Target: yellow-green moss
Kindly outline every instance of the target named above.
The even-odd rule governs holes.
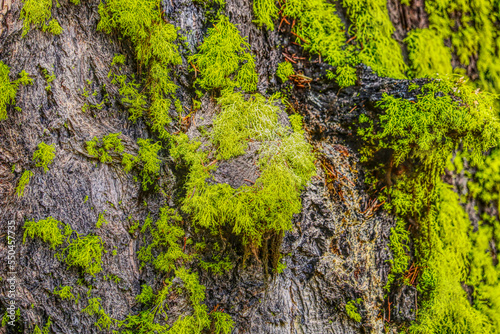
[[[130,83],[125,82],[126,77],[120,75],[116,80],[121,83],[120,94],[124,96],[123,103],[132,105],[131,111],[133,112],[131,118],[135,120],[143,115],[143,111],[148,110],[153,130],[158,132],[161,138],[166,139],[168,132],[164,129],[171,121],[168,113],[172,99],[176,100],[175,94],[177,87],[171,79],[171,68],[181,63],[181,58],[178,52],[178,47],[173,43],[177,38],[177,28],[165,22],[162,16],[159,2],[155,0],[136,1],[130,0],[111,0],[98,6],[101,19],[98,25],[98,29],[108,33],[119,32],[123,36],[130,39],[134,46],[137,60],[147,69],[146,82],[146,88],[150,98],[149,108],[146,107],[146,99],[144,93],[138,91],[138,86],[133,77]]]
[[[0,121],[7,119],[7,105],[12,104],[15,102],[16,95],[20,84],[24,85],[33,84],[33,80],[29,77],[28,73],[23,70],[19,75],[20,76],[17,80],[11,81],[9,77],[10,69],[7,65],[0,61]]]
[[[43,241],[49,243],[52,249],[54,249],[58,246],[62,245],[64,241],[65,234],[61,232],[61,228],[65,225],[52,217],[47,218],[36,222],[34,220],[25,222],[24,227],[23,244],[26,240],[27,235],[31,238],[39,237]]]
[[[246,91],[255,91],[258,77],[255,71],[255,62],[253,57],[250,52],[250,46],[247,41],[246,37],[241,37],[237,28],[225,16],[221,16],[213,28],[209,28],[203,44],[199,48],[198,53],[190,57],[188,61],[193,63],[195,67],[194,71],[199,72],[200,76],[196,79],[195,84],[204,89],[221,89],[229,87],[240,87]]]
[[[215,155],[218,160],[226,160],[244,153],[250,139],[261,142],[258,165],[261,171],[260,176],[252,186],[244,185],[236,189],[224,183],[212,184],[205,180],[212,178],[211,173],[218,166],[208,161],[207,152],[199,149],[201,143],[194,141],[189,141],[186,135],[177,136],[177,146],[171,150],[172,157],[181,158],[189,165],[189,173],[186,185],[186,197],[182,208],[192,215],[194,223],[205,228],[216,229],[222,226],[229,226],[234,234],[240,235],[246,245],[260,246],[264,234],[268,232],[278,233],[290,229],[292,216],[301,210],[300,194],[305,185],[315,173],[314,159],[310,146],[305,140],[302,133],[293,132],[279,123],[278,118],[279,108],[266,102],[265,98],[257,94],[245,100],[242,94],[226,90],[218,100],[222,107],[222,111],[214,120],[213,130],[210,137],[217,150]]]
[[[279,63],[276,71],[276,75],[280,78],[282,82],[286,82],[291,75],[295,74],[295,72],[291,63],[289,62],[281,62],[283,63]]]
[[[33,161],[35,162],[35,166],[38,167],[43,167],[45,173],[49,170],[48,166],[52,163],[54,158],[55,158],[55,146],[54,144],[48,145],[43,142],[43,141],[39,144],[38,145],[38,149],[34,152],[33,157]]]
[[[22,197],[24,194],[25,188],[29,183],[30,179],[34,174],[33,172],[29,170],[25,170],[19,180],[18,184],[16,188],[16,193],[18,197]]]

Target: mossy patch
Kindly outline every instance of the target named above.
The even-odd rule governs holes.
[[[216,149],[215,156],[217,160],[227,160],[244,153],[248,145],[248,140],[258,141],[262,143],[259,152],[259,160],[260,176],[252,186],[244,185],[236,189],[225,183],[215,184],[205,181],[213,178],[211,171],[218,167],[215,163],[209,163],[207,151],[199,149],[201,143],[188,140],[186,135],[177,136],[177,146],[171,150],[172,157],[184,159],[190,170],[186,184],[186,197],[182,208],[192,215],[194,223],[203,227],[216,230],[224,226],[230,227],[233,233],[242,237],[244,245],[260,248],[263,236],[267,233],[280,233],[291,228],[292,215],[301,211],[300,192],[315,173],[314,159],[309,145],[305,140],[302,133],[295,132],[279,123],[278,118],[279,108],[266,102],[264,97],[257,94],[245,100],[242,94],[226,90],[218,100],[223,109],[214,120],[213,130],[210,134],[210,139]]]
[[[34,152],[33,157],[33,161],[35,162],[35,166],[37,167],[41,167],[45,170],[43,171],[46,172],[49,170],[48,166],[52,163],[54,158],[55,158],[55,146],[54,144],[48,145],[46,144],[42,141],[38,146],[37,150]]]
[[[19,75],[20,76],[17,80],[11,81],[9,77],[10,69],[7,65],[0,61],[0,121],[7,119],[7,105],[14,103],[20,84],[24,85],[33,84],[33,80],[29,77],[28,73],[23,70]]]
[[[236,26],[231,23],[228,18],[221,15],[219,19],[215,24],[213,28],[209,28],[203,44],[199,48],[198,53],[190,57],[188,61],[193,63],[195,67],[193,70],[202,74],[195,80],[195,85],[205,89],[222,89],[230,87],[240,87],[245,91],[251,92],[255,90],[258,78],[255,69],[255,61],[250,51],[250,46],[245,38],[241,36]]]

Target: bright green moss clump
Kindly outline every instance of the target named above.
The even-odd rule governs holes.
[[[17,193],[18,197],[22,197],[24,193],[25,188],[29,183],[30,179],[34,174],[33,172],[29,170],[25,170],[22,175],[20,179],[16,188],[16,195]]]
[[[86,272],[94,276],[97,273],[101,271],[102,253],[104,250],[102,241],[99,236],[89,235],[82,237],[76,232],[76,239],[69,240],[74,232],[69,225],[64,224],[51,217],[35,222],[34,220],[25,222],[24,227],[25,231],[23,237],[23,244],[26,240],[26,236],[33,238],[37,237],[50,244],[52,249],[63,245],[65,241],[69,244],[58,255],[59,259],[64,260],[70,266],[79,266]],[[64,228],[64,233],[60,230]]]
[[[352,319],[357,322],[361,322],[362,318],[358,311],[356,304],[360,303],[361,301],[361,299],[357,299],[356,301],[352,300],[347,303],[345,307],[346,312],[348,316]]]
[[[189,260],[190,258],[183,250],[180,244],[180,240],[185,234],[184,230],[177,225],[182,219],[179,215],[175,213],[173,209],[165,207],[160,209],[160,217],[154,224],[150,217],[147,218],[141,230],[142,233],[149,231],[153,238],[152,242],[138,252],[138,259],[143,262],[142,266],[147,262],[152,263],[157,269],[168,273],[176,269],[176,263],[180,260]],[[156,255],[152,252],[160,250],[165,250]]]
[[[225,91],[218,100],[222,107],[222,111],[215,119],[212,133],[210,135],[213,145],[217,148],[215,156],[220,160],[227,160],[244,153],[250,140],[261,142],[258,165],[261,172],[260,176],[252,186],[243,185],[236,190],[226,183],[214,184],[205,181],[212,178],[211,173],[218,166],[208,161],[207,151],[199,150],[200,142],[189,141],[186,135],[180,135],[177,139],[177,146],[171,151],[172,157],[181,158],[189,165],[190,171],[186,184],[187,192],[183,207],[186,212],[192,214],[194,223],[205,228],[214,229],[224,226],[230,226],[233,233],[242,237],[244,244],[259,247],[266,233],[280,233],[291,228],[292,215],[301,211],[300,192],[315,173],[314,159],[309,144],[305,141],[302,133],[294,132],[280,124],[278,120],[279,108],[266,102],[265,98],[259,95],[255,95],[246,100],[241,93]]]
[[[371,67],[378,75],[401,79],[405,78],[406,65],[404,62],[400,46],[392,37],[394,28],[388,14],[387,4],[386,0],[343,0],[342,3],[352,23],[349,29],[349,33],[356,37],[356,42],[360,44],[358,57],[361,62]]]
[[[71,292],[73,288],[70,286],[62,286],[58,291],[56,287],[53,292],[56,296],[57,294],[61,299],[66,300],[66,299],[71,300],[75,300],[75,297],[72,292]]]
[[[194,83],[204,89],[221,89],[229,87],[240,87],[245,91],[255,91],[258,78],[255,69],[255,62],[253,57],[250,52],[250,46],[245,38],[241,37],[237,28],[224,16],[220,16],[219,21],[215,24],[213,28],[208,29],[207,35],[197,54],[193,55],[189,59],[196,67],[195,71],[201,74]]]
[[[471,194],[479,198],[485,203],[494,202],[499,208],[500,206],[500,150],[495,150],[487,157],[485,163],[478,166],[478,170],[475,176],[476,182],[469,182],[469,187]]]
[[[10,68],[1,61],[0,62],[0,121],[7,119],[7,105],[15,102],[16,95],[20,84],[24,85],[33,84],[33,80],[29,77],[28,73],[23,70],[20,74],[20,78],[14,81],[10,81],[9,75],[10,73]]]
[[[389,149],[393,152],[390,164],[391,168],[396,168],[406,162],[419,161],[412,169],[412,174],[404,173],[401,177],[405,182],[399,182],[390,188],[386,188],[385,193],[391,197],[391,203],[386,203],[386,208],[392,208],[400,215],[418,215],[422,209],[428,207],[434,197],[434,186],[443,173],[447,160],[460,145],[469,152],[473,161],[481,161],[482,153],[498,144],[500,126],[492,106],[492,95],[476,90],[462,79],[442,79],[430,82],[421,87],[421,93],[417,95],[417,101],[410,101],[384,94],[378,105],[386,112],[379,117],[377,127],[363,115],[359,118],[361,123],[367,123],[368,127],[361,128],[357,132],[368,142],[363,151],[366,160],[381,149]],[[389,174],[386,182],[391,183]]]
[[[430,223],[426,228],[426,237],[417,239],[418,263],[423,269],[417,288],[424,298],[421,298],[417,320],[409,329],[414,333],[497,333],[498,326],[493,326],[492,320],[495,316],[498,324],[498,316],[493,314],[489,315],[482,310],[496,311],[500,310],[500,303],[487,299],[493,296],[497,299],[500,293],[491,294],[488,290],[499,286],[498,268],[494,269],[492,285],[483,290],[487,295],[474,294],[478,298],[471,304],[462,282],[478,287],[484,279],[488,280],[481,272],[479,282],[472,282],[468,273],[472,274],[479,269],[474,263],[475,256],[486,257],[490,267],[493,268],[491,255],[483,251],[490,247],[475,250],[472,246],[475,236],[469,237],[469,235],[482,235],[483,229],[473,234],[471,225],[466,213],[460,205],[458,195],[446,185],[439,183],[438,188],[438,197],[430,218]]]
[[[43,241],[49,243],[52,249],[63,244],[65,236],[61,231],[64,226],[64,224],[58,221],[52,217],[47,218],[36,222],[34,220],[25,222],[24,227],[25,231],[23,237],[23,244],[26,240],[27,235],[31,238],[39,237]]]
[[[478,72],[477,84],[485,90],[497,93],[500,89],[500,65],[497,60],[500,52],[498,45],[499,32],[496,26],[498,8],[498,4],[490,0],[474,1],[467,0],[458,2],[449,0],[440,1],[434,0],[425,1],[425,9],[429,19],[429,28],[410,31],[409,36],[405,41],[407,44],[414,76],[423,76],[427,74],[444,73],[444,70],[451,70],[451,53],[456,54],[460,65],[453,70],[458,73],[464,73],[464,68],[475,62]],[[445,40],[451,40],[451,47],[443,45]]]
[[[277,67],[276,75],[280,78],[282,82],[286,82],[288,79],[288,77],[294,74],[295,74],[295,72],[291,63],[289,62],[283,62],[278,64],[278,69]]]
[[[82,238],[78,233],[76,239],[72,240],[70,243],[62,252],[65,257],[65,262],[70,266],[77,266],[82,268],[86,272],[94,276],[103,269],[101,268],[102,260],[102,253],[104,249],[103,243],[99,236],[92,235],[88,235]]]
[[[353,63],[354,59],[349,59],[349,54],[345,51],[346,45],[345,29],[343,23],[337,15],[335,6],[323,0],[314,0],[305,2],[301,0],[288,0],[283,7],[283,15],[297,20],[293,30],[294,34],[298,35],[296,42],[301,43],[305,50],[316,54],[320,54],[327,62],[333,66],[338,66]]]
[[[90,155],[100,159],[99,160],[103,163],[112,163],[112,158],[108,152],[112,150],[118,153],[124,152],[124,147],[120,138],[121,132],[119,133],[112,133],[105,136],[100,140],[95,136],[91,141],[87,141],[86,144],[87,151]]]
[[[23,0],[24,4],[21,11],[20,19],[24,20],[23,25],[23,29],[22,38],[29,32],[32,24],[36,27],[41,28],[44,32],[48,32],[57,35],[61,34],[63,30],[59,23],[56,19],[51,19],[47,26],[45,23],[51,18],[52,0]]]
[[[170,280],[166,280],[163,287],[157,294],[153,294],[151,289],[144,288],[140,296],[139,300],[148,306],[148,308],[136,315],[130,316],[120,324],[124,334],[131,334],[164,333],[181,334],[185,333],[200,334],[211,328],[212,324],[215,329],[215,333],[229,334],[234,326],[234,323],[229,315],[217,311],[209,313],[207,306],[203,304],[205,297],[205,287],[199,283],[198,274],[190,272],[183,267],[175,270],[175,279]],[[174,290],[179,294],[182,294],[188,297],[192,308],[191,314],[180,316],[171,327],[160,321],[167,318],[166,308],[168,310],[167,299]]]
[[[21,12],[20,19],[24,20],[23,25],[23,29],[22,38],[29,32],[31,25],[42,27],[47,20],[51,18],[52,0],[24,0],[24,4]]]
[[[51,33],[51,34],[55,35],[59,35],[63,32],[63,28],[61,27],[59,23],[56,19],[52,19],[48,24],[43,26],[42,31]]]
[[[260,26],[265,24],[269,30],[274,30],[274,25],[273,21],[278,18],[279,9],[275,4],[275,0],[254,0],[253,3],[253,8],[254,14],[256,18],[253,22]]]
[[[414,234],[414,268],[419,274],[418,278],[419,304],[417,321],[413,323],[409,329],[411,333],[493,333],[498,327],[499,293],[494,290],[500,286],[498,265],[492,263],[488,241],[492,240],[497,223],[487,222],[480,224],[478,232],[473,232],[468,216],[460,204],[458,195],[441,181],[447,161],[453,152],[460,149],[464,151],[460,156],[466,156],[473,165],[480,165],[484,158],[482,153],[499,144],[499,122],[492,106],[493,96],[473,88],[461,78],[435,80],[420,86],[411,84],[409,90],[419,90],[416,101],[411,101],[384,95],[378,105],[384,112],[375,123],[362,115],[360,122],[365,125],[357,131],[366,141],[363,157],[370,159],[382,149],[387,149],[393,153],[384,174],[378,172],[383,181],[378,183],[376,178],[372,179],[374,170],[369,172],[367,180],[377,189],[384,188],[378,200],[386,201],[386,208],[393,210],[399,217],[396,227],[392,231],[390,245],[394,257],[386,289],[403,275],[409,264],[408,234],[402,219],[412,221],[418,228],[418,233]],[[471,296],[464,289],[464,283],[473,287]],[[477,175],[483,176],[481,168]]]
[[[397,277],[399,277],[405,273],[408,267],[410,261],[409,250],[410,234],[406,228],[406,222],[402,219],[398,219],[395,227],[391,228],[390,242],[389,245],[393,255],[393,259],[388,261],[391,265],[391,271],[388,277],[386,285],[384,287],[385,291],[390,291],[392,285]]]
[[[39,145],[38,143],[38,149],[34,152],[33,157],[33,161],[35,162],[35,166],[38,167],[43,167],[45,173],[49,170],[48,166],[52,163],[55,156],[55,146],[54,144],[50,145],[48,145],[43,142],[42,141]]]
[[[137,142],[140,148],[139,147],[138,157],[142,164],[142,168],[140,172],[142,177],[142,181],[143,189],[146,190],[155,183],[156,179],[159,177],[161,161],[158,157],[158,152],[162,147],[160,142],[153,143],[152,140],[139,138]]]

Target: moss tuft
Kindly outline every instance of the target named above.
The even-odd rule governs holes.
[[[0,121],[7,119],[7,105],[11,104],[15,102],[16,95],[20,84],[24,85],[33,84],[33,79],[30,78],[27,72],[23,71],[19,74],[20,78],[14,81],[10,81],[9,75],[10,73],[10,68],[1,61],[0,62]]]
[[[52,217],[47,218],[36,222],[34,220],[25,222],[23,228],[25,229],[23,237],[23,244],[26,240],[27,235],[31,238],[39,237],[43,241],[49,243],[52,249],[54,249],[58,246],[62,245],[64,241],[65,235],[61,232],[61,228],[65,225]]]
[[[183,207],[185,211],[192,215],[194,223],[206,228],[215,229],[224,226],[230,226],[233,233],[242,237],[246,246],[260,247],[263,236],[267,233],[278,233],[290,229],[292,216],[301,210],[300,194],[304,186],[315,173],[314,158],[311,152],[311,148],[304,139],[302,132],[293,132],[279,123],[278,118],[279,108],[266,102],[264,97],[256,95],[245,100],[242,94],[225,90],[218,101],[222,106],[222,112],[215,117],[213,129],[210,135],[213,144],[216,148],[216,156],[218,160],[226,160],[245,153],[249,140],[261,142],[258,165],[261,173],[253,186],[244,185],[235,190],[227,184],[215,184],[208,182],[212,177],[210,172],[218,166],[208,162],[207,152],[199,150],[200,142],[189,141],[186,135],[182,134],[177,137],[177,145],[170,151],[173,157],[183,159],[188,165],[190,170],[186,184],[187,192]]]
[[[41,28],[47,20],[51,19],[52,0],[24,0],[23,6],[21,10],[20,19],[23,20],[23,29],[22,38],[29,32],[31,25]]]
[[[358,311],[356,304],[358,304],[362,301],[361,300],[359,297],[356,301],[352,300],[348,302],[345,306],[345,309],[348,316],[352,319],[357,322],[361,322],[362,318]]]
[[[48,145],[43,142],[42,141],[39,145],[38,143],[38,149],[34,152],[33,157],[33,161],[35,162],[35,166],[38,167],[43,167],[45,173],[49,170],[48,166],[52,163],[55,156],[55,146],[54,144],[50,145]]]
[[[201,74],[194,83],[204,89],[221,89],[229,87],[240,87],[246,91],[255,91],[258,77],[255,71],[255,62],[253,57],[250,52],[250,46],[245,38],[241,37],[237,28],[225,16],[221,16],[212,29],[208,29],[207,37],[199,48],[199,52],[187,59],[195,65],[195,70]]]
[[[254,0],[253,3],[253,11],[256,18],[253,22],[257,24],[259,27],[265,24],[269,30],[274,30],[274,20],[278,18],[279,9],[275,4],[275,0]]]
[[[86,144],[87,151],[90,155],[99,159],[103,163],[111,163],[113,158],[109,155],[109,151],[113,150],[118,153],[124,152],[124,147],[120,138],[121,132],[119,133],[112,133],[105,136],[100,140],[95,136],[91,141],[87,141]]]
[[[295,74],[295,72],[291,63],[289,62],[283,62],[278,64],[278,67],[276,71],[276,75],[280,78],[282,82],[286,82],[288,79],[288,77],[294,74]]]
[[[29,170],[25,170],[19,180],[18,184],[16,188],[16,193],[18,197],[23,197],[25,189],[25,188],[29,183],[30,179],[34,174],[33,172]]]
[[[62,286],[58,291],[55,287],[53,292],[56,296],[57,294],[61,299],[66,300],[66,299],[70,300],[74,300],[76,299],[72,292],[71,292],[73,288],[70,286]]]
[[[74,266],[80,267],[86,272],[93,276],[102,270],[101,266],[102,262],[102,253],[104,249],[103,243],[99,236],[92,235],[88,235],[82,238],[78,233],[76,239],[72,240],[70,243],[62,252],[65,257],[65,261],[69,267]]]

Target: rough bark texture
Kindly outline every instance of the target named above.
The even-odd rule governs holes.
[[[149,267],[140,270],[136,253],[143,239],[133,236],[127,231],[135,220],[143,221],[149,212],[156,212],[163,204],[176,205],[182,192],[182,170],[177,170],[166,152],[161,152],[164,159],[160,183],[168,196],[145,192],[131,174],[125,174],[116,157],[112,164],[100,164],[86,153],[85,141],[114,132],[122,132],[126,151],[137,153],[136,139],[152,137],[143,121],[130,122],[117,101],[118,93],[107,76],[114,53],[126,53],[133,59],[128,42],[96,31],[98,1],[83,0],[81,5],[75,6],[61,0],[61,7],[52,10],[65,32],[58,37],[33,29],[22,39],[21,1],[2,0],[5,8],[0,15],[0,58],[15,74],[24,69],[34,77],[34,85],[19,88],[17,104],[23,111],[8,110],[8,120],[0,122],[0,234],[4,235],[8,221],[16,221],[18,271],[17,304],[21,311],[20,332],[31,333],[34,324],[43,325],[50,315],[53,333],[98,333],[94,319],[81,311],[85,304],[85,288],[76,283],[83,275],[78,268],[69,268],[54,257],[55,252],[37,239],[21,244],[24,220],[39,220],[51,216],[67,224],[83,235],[93,232],[103,238],[107,252],[103,259],[103,274],[113,274],[121,278],[120,283],[84,275],[110,316],[121,319],[140,310],[135,298],[144,283],[158,288],[162,279]],[[358,162],[357,141],[348,126],[362,113],[372,112],[374,103],[386,92],[397,95],[406,94],[407,82],[377,78],[369,69],[359,67],[359,83],[354,87],[341,90],[333,83],[318,81],[294,92],[296,110],[305,116],[308,139],[320,153],[318,173],[302,196],[303,213],[295,217],[293,230],[285,234],[281,248],[287,267],[282,275],[265,277],[261,263],[252,258],[244,269],[240,252],[231,252],[235,267],[231,272],[218,277],[199,269],[201,283],[206,286],[206,303],[211,311],[218,305],[237,322],[233,333],[382,333],[387,312],[383,289],[389,269],[387,261],[391,257],[387,244],[394,218],[375,207],[365,190],[362,167]],[[257,89],[263,93],[278,86],[273,75],[278,62],[283,61],[282,52],[292,54],[301,52],[290,40],[286,32],[261,30],[254,25],[251,1],[230,0],[225,13],[247,38],[255,55],[260,79]],[[192,52],[202,40],[207,27],[202,8],[187,0],[164,1],[165,12],[186,37]],[[257,156],[250,153],[218,168],[216,179],[236,187],[257,177],[251,167]],[[412,286],[394,295],[391,319],[406,321],[414,319],[414,292]],[[47,173],[33,165],[32,154],[41,141],[56,146],[56,158]],[[93,104],[103,100],[102,84],[114,91],[104,110],[81,112],[86,99],[82,95],[83,88],[100,93],[89,98]],[[187,105],[192,95],[193,74],[188,72],[188,65],[185,61],[178,71],[181,101]],[[81,302],[62,301],[51,293],[58,285],[72,285],[82,296]],[[406,8],[397,12],[404,27],[424,25],[425,17]],[[345,312],[345,303],[358,298],[363,298],[362,323],[356,323]],[[13,194],[22,171],[30,168],[35,174],[21,199]],[[191,310],[183,298],[170,302],[171,321]],[[204,107],[191,124],[202,125],[201,115],[208,124],[215,107],[206,96]],[[323,74],[327,66],[317,61],[304,61],[305,75]],[[56,75],[49,92],[42,71],[43,67]],[[95,224],[102,211],[109,222],[104,228],[96,229]],[[6,285],[0,289],[1,309],[7,306]],[[0,244],[0,255],[3,260],[7,253],[6,242]],[[136,73],[135,64],[129,61],[127,72]],[[8,271],[6,262],[2,260],[0,266],[2,274]]]

